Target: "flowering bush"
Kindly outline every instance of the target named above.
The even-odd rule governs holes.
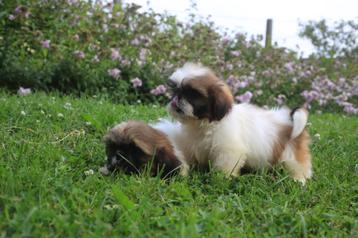
[[[211,19],[197,19],[193,13],[190,23],[180,23],[175,17],[150,11],[141,13],[137,5],[104,4],[99,1],[92,5],[91,1],[71,0],[48,1],[34,0],[18,0],[16,1],[0,1],[0,85],[14,91],[22,87],[48,91],[57,90],[65,93],[88,94],[106,94],[118,102],[125,103],[140,102],[166,102],[168,95],[164,84],[166,79],[173,70],[187,61],[200,62],[213,68],[221,78],[225,79],[232,89],[238,102],[253,102],[263,105],[278,105],[286,104],[290,106],[305,104],[313,109],[337,111],[341,110],[353,114],[357,114],[358,69],[354,68],[352,63],[336,58],[329,60],[330,64],[325,63],[325,59],[313,56],[308,59],[299,58],[295,52],[277,47],[266,49],[260,45],[261,37],[248,37],[241,33],[231,36],[227,33],[219,34]]]

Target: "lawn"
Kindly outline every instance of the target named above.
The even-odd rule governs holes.
[[[331,114],[311,115],[309,129],[312,136],[312,147],[314,171],[314,178],[304,187],[290,179],[285,171],[279,166],[273,171],[263,171],[249,173],[237,178],[227,178],[222,174],[214,172],[194,172],[187,178],[176,177],[169,181],[165,181],[143,175],[130,176],[119,173],[115,176],[103,177],[96,171],[105,162],[104,149],[101,139],[106,130],[118,122],[129,119],[139,119],[152,122],[166,114],[164,109],[154,105],[146,106],[137,105],[131,106],[116,105],[103,98],[83,98],[79,99],[36,93],[26,97],[13,96],[0,91],[0,237],[193,237],[358,237],[358,118]]]

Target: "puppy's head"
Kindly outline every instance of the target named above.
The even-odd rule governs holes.
[[[105,168],[108,172],[116,170],[121,170],[127,173],[132,173],[139,172],[144,169],[147,164],[149,167],[151,175],[156,176],[159,171],[163,172],[163,176],[170,174],[178,168],[181,164],[174,154],[173,147],[165,134],[140,121],[129,121],[120,124],[111,129],[105,136],[104,140],[106,148],[107,162]]]
[[[191,63],[186,63],[183,67],[176,70],[170,77],[168,81],[168,86],[170,87],[172,94],[172,98],[168,106],[169,113],[175,118],[183,122],[190,120],[198,120],[219,121],[231,110],[233,103],[233,97],[228,85],[221,80],[209,69],[200,65]]]

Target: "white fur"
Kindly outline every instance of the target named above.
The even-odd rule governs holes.
[[[233,106],[232,111],[219,122],[210,122],[206,120],[182,120],[181,128],[177,125],[175,140],[178,147],[183,153],[189,165],[195,164],[204,165],[211,163],[213,167],[231,175],[239,175],[240,168],[245,165],[252,168],[261,168],[270,167],[273,159],[273,148],[278,138],[281,125],[294,127],[295,121],[293,122],[290,117],[290,110],[287,108],[281,108],[269,110],[265,110],[250,104],[238,104]],[[288,163],[289,170],[302,170],[302,166],[294,168],[293,163],[292,150],[288,150],[282,154],[281,160]],[[302,182],[306,178],[310,177],[310,172],[298,172],[296,178]],[[303,123],[300,119],[297,123]]]
[[[191,79],[195,78],[211,73],[211,71],[210,69],[197,64],[191,63],[186,63],[183,67],[178,69],[171,75],[169,79],[174,82],[178,85],[180,85],[184,79],[188,79],[191,78]]]
[[[295,158],[295,156],[292,148],[289,144],[285,149],[282,156],[282,161],[292,176],[295,181],[301,182],[304,186],[307,178],[308,179],[312,177],[312,171],[311,164],[300,164]]]
[[[295,138],[301,134],[305,127],[307,123],[308,116],[306,111],[302,108],[295,111],[292,117],[294,122],[292,131],[291,136],[292,139]]]
[[[182,164],[180,174],[183,176],[187,176],[189,172],[189,166],[187,163],[187,161],[178,145],[179,138],[181,134],[181,126],[179,123],[170,121],[166,119],[160,119],[157,123],[150,125],[154,128],[162,132],[168,136],[168,138],[172,145],[174,149],[174,153],[175,155]]]

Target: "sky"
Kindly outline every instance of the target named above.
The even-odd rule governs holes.
[[[299,31],[299,22],[303,23],[312,20],[316,20],[327,19],[329,23],[342,19],[347,20],[351,20],[358,17],[358,0],[259,0],[194,0],[197,4],[198,14],[203,17],[210,15],[217,26],[238,32],[244,32],[250,35],[265,35],[266,19],[270,18],[273,19],[273,42],[277,42],[279,46],[283,46],[292,49],[297,50],[305,55],[309,55],[314,49],[308,40],[300,39],[298,35]],[[148,0],[122,0],[126,3],[135,3],[142,6],[144,11],[150,7],[159,12],[167,12],[172,15],[176,15],[181,20],[185,21],[188,15],[188,11],[191,7],[191,0],[150,0],[148,5]]]

